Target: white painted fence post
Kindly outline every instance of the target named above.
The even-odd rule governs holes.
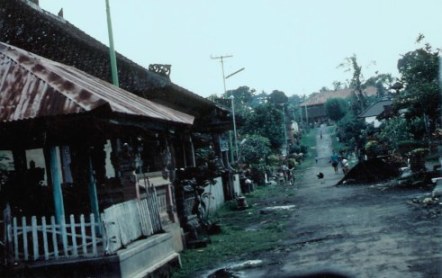
[[[28,242],[27,237],[27,225],[25,216],[23,216],[22,219],[22,229],[23,247],[24,259],[26,262],[29,258]]]
[[[51,221],[52,239],[54,252],[54,256],[57,260],[59,257],[58,246],[57,233],[55,217],[53,216],[50,217]]]
[[[48,244],[47,229],[46,218],[44,215],[42,218],[42,228],[43,240],[44,256],[45,260],[48,260],[49,258]]]
[[[88,253],[87,248],[86,230],[85,227],[85,219],[83,214],[81,214],[80,217],[81,234],[82,242],[82,246],[83,254],[86,255]]]
[[[35,262],[39,257],[39,252],[38,235],[37,224],[37,220],[36,216],[32,216],[31,219],[32,240],[33,252],[33,256]]]

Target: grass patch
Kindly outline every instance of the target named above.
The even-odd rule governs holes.
[[[298,170],[302,170],[313,166],[314,162],[314,158],[317,156],[316,147],[316,139],[317,129],[309,129],[308,133],[304,134],[301,139],[301,144],[307,146],[308,150],[309,150],[306,156],[301,164],[299,165]]]
[[[247,195],[248,208],[244,210],[236,210],[236,202],[232,201],[226,202],[217,212],[212,215],[211,220],[219,222],[222,230],[221,234],[210,236],[211,242],[205,248],[199,249],[189,249],[181,252],[182,268],[173,273],[172,277],[192,277],[195,273],[211,269],[231,261],[236,260],[255,259],[260,252],[265,252],[279,247],[283,245],[283,241],[287,234],[285,230],[286,225],[291,212],[287,211],[275,211],[270,214],[262,214],[260,211],[263,207],[270,206],[273,198],[279,198],[282,196],[287,196],[287,187],[272,186],[260,186],[253,192]]]
[[[342,150],[344,150],[348,148],[346,145],[339,141],[338,140],[336,134],[336,126],[330,126],[329,129],[329,133],[331,137],[332,141],[332,149],[338,152]]]

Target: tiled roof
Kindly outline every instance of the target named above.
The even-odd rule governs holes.
[[[347,98],[351,96],[353,92],[353,89],[339,89],[341,90],[319,92],[311,94],[306,101],[301,104],[301,106],[307,106],[323,104],[329,99],[336,98]],[[363,93],[367,96],[375,96],[377,93],[377,89],[374,87],[370,86],[363,90]]]

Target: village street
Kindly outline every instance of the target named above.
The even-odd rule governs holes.
[[[354,185],[334,186],[343,176],[342,172],[335,174],[329,162],[331,151],[331,138],[326,128],[323,138],[317,137],[317,147],[318,163],[304,172],[300,180],[296,180],[295,193],[287,202],[297,205],[290,218],[287,230],[289,237],[283,250],[271,259],[280,261],[267,264],[266,270],[256,271],[246,277],[296,277],[300,275],[327,271],[341,274],[347,277],[442,277],[442,218],[440,214],[440,206],[426,206],[412,202],[413,198],[420,199],[430,192],[417,189],[386,189],[380,185]],[[324,180],[320,181],[317,177],[318,172],[324,172]]]

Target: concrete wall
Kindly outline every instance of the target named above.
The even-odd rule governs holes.
[[[208,208],[210,212],[213,212],[220,208],[221,206],[225,201],[222,179],[221,177],[218,177],[215,179],[216,183],[215,185],[210,185],[205,188],[205,194],[206,192],[209,198],[210,199],[204,199]]]
[[[239,174],[234,174],[234,192],[235,192],[237,196],[242,196],[243,194],[242,190],[241,190]]]

